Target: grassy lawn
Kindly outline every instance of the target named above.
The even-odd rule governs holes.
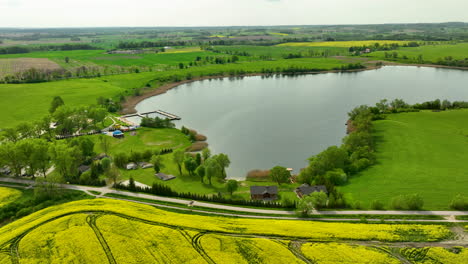
[[[454,110],[443,112],[431,112],[427,111],[416,113],[408,113],[388,115],[387,120],[375,122],[375,132],[377,164],[365,171],[351,178],[349,184],[339,189],[355,200],[361,201],[367,207],[371,201],[377,199],[383,201],[388,206],[392,197],[402,194],[418,193],[424,198],[424,209],[439,210],[449,209],[449,203],[456,194],[468,194],[468,121],[468,110]]]
[[[212,185],[209,185],[207,179],[203,184],[197,175],[190,176],[184,167],[181,176],[176,165],[173,161],[173,154],[162,155],[164,167],[161,171],[167,174],[172,174],[178,178],[168,181],[162,181],[156,177],[153,169],[121,170],[122,179],[125,180],[133,176],[134,180],[150,186],[154,183],[164,184],[179,192],[187,192],[203,194],[216,194],[220,192],[230,196],[226,189],[225,184],[215,179],[212,180]],[[123,139],[111,138],[111,147],[109,153],[111,155],[121,152],[126,153],[133,151],[141,152],[148,149],[153,150],[159,150],[168,148],[177,149],[184,149],[191,144],[187,136],[183,134],[177,129],[160,129],[140,128],[135,136],[131,136],[128,132]],[[234,193],[232,197],[238,199],[250,199],[250,186],[255,185],[276,185],[276,183],[270,182],[261,182],[245,181],[240,183],[238,191]],[[291,200],[296,199],[295,193],[293,191],[297,184],[283,184],[279,187],[281,199],[287,199]],[[91,136],[95,142],[95,151],[98,153],[102,152],[98,139],[99,135]]]
[[[457,44],[431,45],[427,45],[418,47],[406,48],[400,48],[396,50],[392,51],[388,51],[387,53],[397,52],[399,57],[396,61],[404,62],[409,63],[415,63],[419,55],[422,55],[425,62],[436,62],[440,59],[450,56],[456,59],[464,59],[468,57],[468,43],[459,43]],[[393,59],[385,58],[385,51],[378,51],[380,52],[375,52],[365,55],[367,57],[371,57],[380,59],[385,60],[395,60]],[[409,58],[407,60],[403,59],[402,56],[406,56]]]

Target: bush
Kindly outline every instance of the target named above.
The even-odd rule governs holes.
[[[400,195],[393,198],[392,197],[391,204],[391,208],[396,210],[400,210],[405,208],[406,206],[405,199],[403,195]]]
[[[377,200],[373,200],[371,203],[371,209],[376,210],[382,210],[384,209],[384,205],[381,201]]]
[[[407,208],[410,210],[420,210],[423,206],[424,202],[422,198],[419,194],[412,194],[405,197]]]
[[[452,200],[450,204],[451,209],[460,210],[465,211],[463,210],[468,210],[468,197],[458,194]]]

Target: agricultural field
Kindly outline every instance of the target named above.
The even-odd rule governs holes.
[[[381,45],[390,44],[396,44],[403,45],[408,43],[410,41],[376,40],[367,40],[363,41],[339,41],[317,42],[297,42],[283,43],[276,46],[280,46],[301,47],[344,47],[346,48],[353,47],[372,46],[377,43]]]
[[[466,255],[466,248],[453,248],[459,251],[458,256],[452,260],[448,258],[451,253],[443,249],[436,248],[438,241],[449,238],[451,234],[447,226],[437,225],[333,223],[287,220],[246,219],[184,214],[162,210],[149,206],[128,202],[105,199],[97,199],[73,202],[47,208],[0,228],[0,263],[14,263],[51,262],[62,261],[84,263],[146,263],[150,262],[197,263],[335,263],[339,261],[343,263],[354,263],[355,259],[362,263],[399,263],[404,254],[412,256],[404,246],[407,242],[413,246],[433,244],[429,249],[427,254],[418,254],[419,258],[440,259],[447,263],[461,263]],[[358,245],[367,241],[368,245]],[[387,247],[395,247],[392,251]]]
[[[0,207],[1,207],[10,203],[11,202],[15,201],[17,199],[21,196],[22,192],[16,189],[4,187],[0,187]]]
[[[468,117],[468,110],[450,110],[452,111],[434,112],[426,111],[413,113],[389,114],[386,120],[376,121],[374,125],[374,136],[376,147],[376,156],[377,164],[351,178],[348,185],[339,188],[353,200],[358,200],[368,206],[371,201],[379,200],[388,206],[392,198],[398,195],[419,193],[425,202],[423,208],[435,210],[447,210],[451,201],[456,194],[468,195],[468,178],[466,177],[468,154],[466,150],[468,146],[468,125],[466,121]]]
[[[5,58],[48,58],[61,66],[68,69],[81,66],[122,66],[126,67],[133,66],[160,66],[162,65],[175,66],[181,63],[186,63],[193,62],[197,57],[216,56],[214,55],[223,56],[210,52],[202,51],[197,47],[190,47],[192,48],[169,49],[165,52],[161,53],[150,52],[138,54],[109,54],[104,50],[84,50],[62,51],[40,52],[34,52],[23,54],[14,54],[0,55],[0,59]],[[69,57],[70,60],[67,64],[64,58]]]
[[[424,63],[436,63],[440,60],[444,60],[445,57],[451,57],[457,60],[462,60],[468,58],[468,43],[459,43],[457,44],[429,45],[420,46],[420,47],[403,48],[403,47],[393,51],[389,51],[390,53],[397,52],[398,54],[398,58],[385,58],[385,52],[381,51],[373,52],[363,56],[385,60],[393,60],[406,63],[418,63],[418,58],[421,54]],[[408,59],[403,59],[405,55]]]
[[[285,59],[273,61],[265,61],[243,62],[220,65],[210,65],[190,68],[182,70],[172,70],[157,72],[145,72],[137,74],[125,74],[85,79],[72,79],[43,83],[21,84],[0,84],[0,103],[3,107],[4,114],[0,116],[0,127],[11,127],[23,121],[33,121],[46,115],[53,96],[60,95],[67,105],[75,106],[95,104],[98,97],[112,98],[117,99],[120,94],[131,95],[134,88],[143,88],[149,83],[155,89],[162,84],[176,80],[186,80],[188,75],[192,78],[203,76],[235,75],[239,71],[246,73],[259,73],[266,69],[274,70],[278,68],[285,69],[292,67],[309,69],[317,71],[328,70],[345,65],[341,60],[330,58],[319,58],[305,59]],[[177,53],[176,55],[184,56],[192,53]]]
[[[33,68],[37,69],[50,70],[58,70],[63,68],[60,65],[51,60],[47,58],[13,58],[9,59],[0,59],[0,79],[6,75],[10,75],[15,73],[20,72]]]
[[[300,54],[304,57],[318,57],[331,56],[348,55],[349,53],[348,48],[342,47],[333,47],[299,46],[278,45],[274,46],[258,46],[241,45],[237,46],[217,46],[213,47],[214,50],[221,51],[225,53],[240,54],[246,53],[253,58],[251,59],[257,59],[262,56],[273,59],[281,59],[290,54]]]

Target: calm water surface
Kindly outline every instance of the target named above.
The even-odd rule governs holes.
[[[289,77],[248,77],[237,79],[206,80],[183,85],[173,89],[164,94],[146,99],[135,107],[140,112],[158,109],[181,116],[182,120],[176,122],[177,126],[185,126],[195,129],[208,137],[208,142],[213,153],[227,153],[232,161],[227,175],[231,178],[243,178],[250,169],[267,169],[277,165],[294,168],[295,172],[307,165],[307,158],[332,145],[339,145],[345,134],[345,123],[347,119],[347,112],[356,106],[363,104],[373,105],[381,99],[385,98],[390,99],[401,98],[410,104],[434,99],[463,100],[468,101],[468,72],[455,70],[428,68],[391,66],[377,70],[354,73],[335,73]]]

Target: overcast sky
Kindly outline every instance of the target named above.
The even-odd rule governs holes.
[[[388,23],[439,22],[455,21],[468,22],[468,0],[129,0],[0,0],[0,27],[86,27],[109,26],[219,26],[242,25],[294,25],[317,24],[365,24]]]

